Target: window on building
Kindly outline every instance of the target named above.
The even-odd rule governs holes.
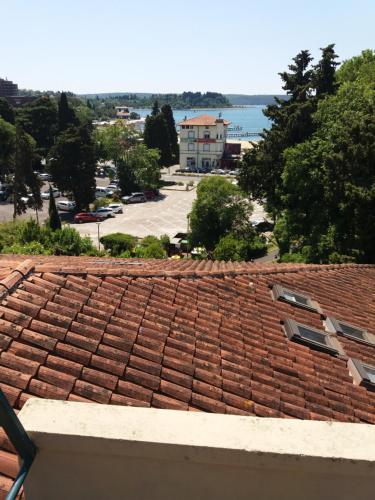
[[[352,358],[348,360],[348,369],[356,384],[365,386],[369,388],[375,389],[375,364],[371,365],[363,362],[357,359]]]
[[[284,331],[289,339],[327,353],[334,355],[344,354],[343,350],[338,340],[333,336],[323,331],[317,329],[294,321],[294,320],[289,319],[284,322]]]
[[[195,167],[196,162],[194,157],[187,157],[187,167]]]
[[[205,130],[204,133],[204,139],[210,139],[210,131]]]
[[[188,134],[188,138],[193,139],[195,138],[195,132],[191,130],[189,130]]]
[[[309,296],[292,290],[276,284],[272,286],[272,291],[274,299],[284,301],[307,309],[316,311],[320,313],[322,312],[318,303],[310,298]]]
[[[195,149],[195,144],[193,143],[188,143],[188,151],[194,151]]]
[[[343,335],[349,338],[362,342],[370,344],[375,345],[375,336],[367,332],[367,330],[340,320],[338,320],[332,317],[326,317],[326,328],[328,331]]]
[[[210,151],[210,144],[203,144],[203,151]]]

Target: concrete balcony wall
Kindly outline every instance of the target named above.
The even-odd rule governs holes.
[[[245,500],[314,500],[318,499],[365,500],[374,498],[375,472],[375,427],[371,425],[304,421],[288,419],[274,419],[114,406],[35,399],[29,400],[18,416],[38,448],[38,454],[25,484],[26,500],[67,499],[187,500],[219,500],[224,499]]]

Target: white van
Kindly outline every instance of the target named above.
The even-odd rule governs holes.
[[[106,197],[108,194],[107,188],[105,187],[101,187],[97,186],[96,188],[95,197],[97,198]]]

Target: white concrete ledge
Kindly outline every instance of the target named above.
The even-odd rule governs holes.
[[[194,498],[211,499],[295,499],[333,498],[362,500],[373,498],[375,485],[375,426],[356,424],[260,418],[79,403],[35,399],[28,401],[18,416],[39,450],[26,484],[27,500],[50,498],[84,498],[175,499]],[[79,490],[75,490],[79,476]]]

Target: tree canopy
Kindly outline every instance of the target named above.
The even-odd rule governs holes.
[[[197,197],[193,204],[192,210],[190,214],[190,240],[192,245],[197,246],[203,245],[209,252],[214,249],[220,238],[231,232],[246,233],[251,226],[249,217],[250,218],[252,207],[248,200],[241,192],[238,187],[234,185],[230,182],[220,177],[203,178],[197,188]]]
[[[50,148],[54,144],[54,140],[58,130],[57,113],[57,108],[54,100],[51,99],[47,96],[43,96],[28,104],[19,109],[17,117],[17,123],[19,123],[25,131],[35,139],[36,143],[37,151],[42,157],[46,157]]]
[[[77,209],[87,208],[89,204],[94,200],[96,184],[95,180],[96,160],[97,158],[95,145],[91,135],[91,131],[88,127],[82,126],[77,127],[71,127],[58,135],[55,145],[51,148],[49,158],[49,169],[53,179],[57,186],[60,190],[66,192],[74,199]]]
[[[282,77],[291,96],[290,101],[268,108],[267,112],[273,121],[270,131],[264,134],[264,141],[246,154],[241,168],[240,185],[258,199],[266,198],[268,207],[276,218],[275,234],[280,250],[281,260],[319,263],[355,261],[360,262],[375,262],[375,141],[375,55],[373,51],[366,51],[344,63],[338,70],[333,45],[322,49],[322,58],[307,76],[309,57],[301,52],[290,74],[283,73]],[[298,134],[292,133],[295,123],[299,123]],[[299,92],[295,87],[295,81],[301,88]],[[305,115],[307,103],[311,107]]]
[[[173,163],[172,155],[171,140],[169,132],[168,124],[163,114],[161,113],[155,115],[147,116],[145,124],[144,135],[144,142],[149,149],[158,149],[160,153],[159,165],[162,167],[169,166]]]
[[[129,194],[136,190],[147,188],[156,188],[159,186],[160,176],[160,170],[158,162],[160,156],[158,150],[153,149],[149,149],[143,144],[137,144],[128,150],[119,162],[118,165],[118,174],[121,191],[125,194]]]

